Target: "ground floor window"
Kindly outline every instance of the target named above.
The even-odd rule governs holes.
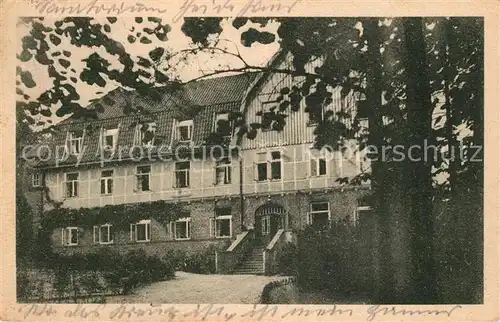
[[[113,230],[113,226],[110,224],[104,224],[106,225],[95,226],[93,227],[94,239],[94,243],[104,244],[108,244],[113,243],[113,234],[114,236]]]
[[[356,225],[365,223],[368,225],[372,225],[373,223],[372,208],[370,202],[366,199],[368,198],[362,198],[358,200],[355,214],[354,221]]]
[[[138,222],[138,223],[130,225],[130,237],[131,241],[140,242],[149,242],[151,239],[150,232],[151,234],[151,221],[149,220],[142,220]]]
[[[211,218],[210,225],[211,236],[215,236],[217,238],[228,238],[232,236],[232,217],[229,213],[229,215],[219,215],[214,218]]]
[[[191,218],[189,217],[185,217],[177,220],[173,223],[173,229],[174,239],[177,240],[186,240],[190,239],[190,224]]]
[[[67,246],[73,246],[78,245],[79,233],[79,231],[77,227],[65,227],[67,228],[63,228],[61,233],[62,235],[62,245]]]
[[[308,215],[308,224],[312,226],[315,230],[324,230],[329,228],[330,222],[330,210],[328,202],[314,202],[310,204],[310,211]]]
[[[263,236],[270,234],[271,226],[271,220],[270,215],[265,215],[261,217],[261,221],[262,233]]]

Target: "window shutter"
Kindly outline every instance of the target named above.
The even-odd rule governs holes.
[[[215,222],[214,218],[210,218],[209,226],[210,232],[210,237],[215,237]]]
[[[258,181],[258,163],[254,162],[253,161],[254,175],[254,181]]]
[[[130,224],[130,241],[132,241],[133,242],[135,238],[135,224]]]
[[[174,231],[174,223],[172,220],[169,224],[169,229],[170,227],[169,231],[170,239],[174,239],[175,236]]]
[[[312,158],[310,160],[310,176],[316,176],[318,175],[317,170],[317,166],[316,159]]]
[[[61,243],[64,247],[65,243],[65,229],[63,228],[61,228]]]
[[[146,240],[151,240],[151,223],[147,223],[146,226]]]
[[[307,214],[307,225],[311,225],[312,223],[312,215],[309,211]]]
[[[94,243],[98,243],[99,241],[99,226],[93,226],[93,241]]]

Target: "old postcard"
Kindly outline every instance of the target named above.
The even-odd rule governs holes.
[[[363,3],[262,0],[165,1],[117,2],[98,0],[89,1],[21,0],[2,2],[2,229],[2,297],[0,313],[1,320],[162,320],[173,321],[432,320],[498,320],[498,195],[499,191],[498,150],[499,2]]]

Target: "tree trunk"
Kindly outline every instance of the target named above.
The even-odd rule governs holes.
[[[404,62],[407,80],[407,99],[406,104],[409,133],[406,152],[411,152],[412,158],[405,162],[406,169],[405,190],[408,195],[409,207],[408,212],[410,227],[410,250],[412,261],[412,271],[410,276],[413,292],[409,299],[409,303],[436,303],[436,285],[434,256],[433,227],[433,214],[431,168],[431,161],[425,159],[425,142],[431,138],[431,122],[432,110],[430,90],[428,76],[422,18],[412,17],[403,19],[404,31],[404,40],[406,55]]]

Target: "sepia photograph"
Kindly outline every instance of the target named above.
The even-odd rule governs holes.
[[[20,17],[16,24],[16,174],[15,191],[16,303],[291,304],[450,304],[455,305],[484,304],[483,237],[484,201],[484,17],[463,16],[325,17],[184,17],[174,21],[158,17],[46,17]]]

